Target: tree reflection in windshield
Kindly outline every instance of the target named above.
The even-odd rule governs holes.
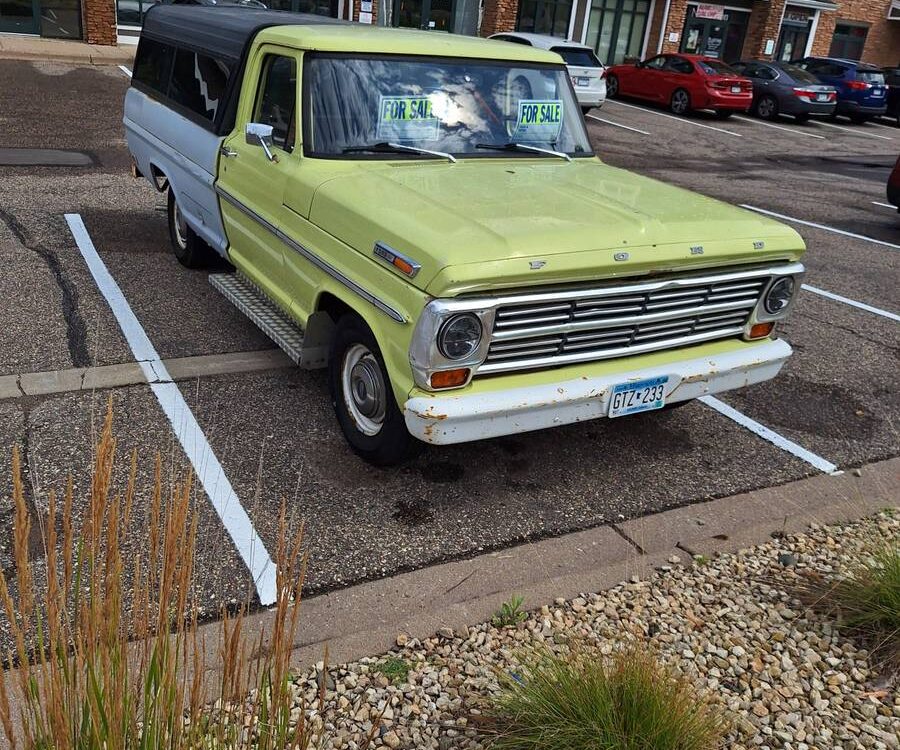
[[[506,143],[512,140],[573,155],[589,155],[591,151],[580,110],[574,98],[565,67],[559,66],[496,61],[357,56],[312,54],[304,65],[304,146],[306,155],[359,158],[358,154],[347,156],[344,151],[383,141],[466,156],[490,154],[475,147],[479,143]],[[397,158],[397,154],[366,154],[370,158]],[[511,153],[493,153],[508,158]]]

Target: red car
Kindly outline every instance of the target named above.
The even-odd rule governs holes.
[[[642,98],[667,105],[674,114],[682,115],[694,109],[711,109],[723,120],[733,113],[747,111],[751,107],[753,99],[752,81],[741,76],[727,65],[719,60],[703,56],[682,54],[665,54],[634,64],[623,64],[610,67],[607,71],[607,96],[614,98],[620,95]]]

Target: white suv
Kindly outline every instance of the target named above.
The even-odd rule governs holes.
[[[519,32],[501,32],[488,38],[550,50],[560,55],[566,64],[576,93],[578,102],[583,112],[602,106],[606,98],[606,69],[591,48],[580,43],[547,35]]]

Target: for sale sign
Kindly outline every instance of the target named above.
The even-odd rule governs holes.
[[[715,20],[724,20],[724,7],[722,6],[709,4],[699,4],[696,9],[694,17]]]

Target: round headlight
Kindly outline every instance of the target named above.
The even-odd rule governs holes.
[[[793,277],[783,277],[772,284],[764,299],[764,307],[769,314],[777,314],[783,311],[787,307],[790,302],[794,292],[795,284]]]
[[[480,320],[476,315],[466,313],[453,316],[444,323],[439,332],[437,340],[438,346],[442,354],[448,359],[457,360],[465,358],[473,354],[479,347],[482,335],[482,328]]]

